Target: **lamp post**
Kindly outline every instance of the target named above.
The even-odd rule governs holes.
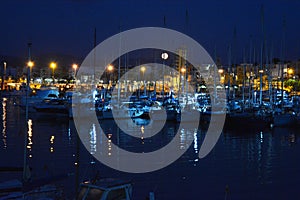
[[[28,119],[28,113],[29,107],[28,102],[29,104],[28,100],[30,88],[30,71],[34,64],[31,60],[31,47],[32,43],[29,42],[28,45],[28,54],[27,71],[27,76],[26,101],[25,117],[27,126],[27,130],[29,130]],[[27,134],[28,133],[24,134],[24,145],[23,162],[23,182],[27,182],[28,181],[27,172],[27,138]]]
[[[168,54],[165,52],[161,54],[161,58],[163,59],[163,85],[162,83],[163,87],[162,90],[163,96],[164,98],[164,83],[165,85],[164,80],[164,70],[165,60],[169,59],[168,58]]]
[[[288,68],[287,72],[289,76],[288,77],[288,78],[292,77],[293,73],[294,75],[294,70],[292,68]]]
[[[78,65],[74,63],[72,66],[72,67],[74,70],[74,79],[76,77],[76,73],[77,71]]]
[[[111,88],[112,84],[113,83],[110,82],[112,82],[111,77],[112,71],[114,70],[114,66],[110,64],[110,65],[107,66],[107,69],[109,73],[109,81],[107,82],[111,83],[111,84],[109,84]]]
[[[27,66],[29,67],[29,71],[28,80],[30,84],[31,78],[32,67],[34,66],[34,62],[30,60],[29,62],[28,60]]]
[[[144,91],[144,97],[146,94],[146,87],[144,74],[146,70],[146,67],[144,66],[142,66],[140,70],[141,70],[143,79]]]
[[[54,71],[57,66],[58,65],[54,62],[52,62],[50,63],[50,67],[52,70],[52,75],[53,83],[55,83]]]
[[[182,89],[182,94],[184,94],[185,82],[185,78],[186,68],[185,67],[181,67],[180,72],[181,70],[182,76],[180,76],[180,80],[183,79],[181,82],[182,82],[182,87],[181,91]]]
[[[223,75],[224,71],[223,69],[218,69],[218,73],[220,74],[220,84],[224,84],[224,79]]]

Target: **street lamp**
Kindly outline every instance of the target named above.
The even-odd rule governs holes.
[[[225,77],[223,76],[224,70],[222,69],[218,69],[218,73],[220,74],[220,84],[224,84]]]
[[[146,70],[146,67],[144,66],[142,66],[140,70],[141,70],[143,77],[144,93],[144,97],[146,94],[146,87],[144,74]]]
[[[165,60],[169,59],[168,58],[168,54],[165,52],[161,54],[161,58],[163,59],[163,89],[162,87],[163,97],[164,95],[164,70]]]
[[[183,68],[182,66],[181,71],[183,74],[186,72],[186,68],[184,67]]]
[[[76,71],[78,67],[78,65],[74,63],[72,66],[72,67],[74,70],[74,79],[76,75]]]
[[[180,72],[181,70],[182,75],[180,75],[179,79],[180,83],[179,84],[179,88],[180,88],[182,93],[184,93],[185,83],[185,79],[186,67],[181,67]]]
[[[294,70],[292,68],[289,68],[287,72],[290,78],[293,74],[294,72]]]
[[[28,67],[32,68],[34,66],[34,62],[33,61],[29,61],[27,64]]]
[[[110,64],[107,66],[107,67],[108,72],[109,70],[110,78],[109,82],[113,82],[111,80],[111,74],[114,69],[114,66]]]
[[[33,65],[34,67],[34,62],[30,60],[30,61],[27,62],[27,66],[29,67],[29,73],[28,78],[30,83],[31,75]]]
[[[51,62],[50,65],[51,70],[52,68],[52,72],[53,84],[55,82],[54,75],[54,71],[57,66],[58,65],[54,62]]]
[[[110,65],[107,66],[107,70],[110,72],[113,71],[114,67],[114,66],[110,64]]]

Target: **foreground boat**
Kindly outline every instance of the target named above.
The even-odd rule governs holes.
[[[42,102],[36,103],[33,107],[37,112],[47,114],[59,114],[69,116],[69,104],[67,100],[65,99],[61,99],[59,98],[57,99],[43,100]]]
[[[43,199],[52,200],[57,199],[63,199],[63,192],[62,188],[59,188],[54,185],[45,185],[38,187],[29,190],[30,186],[24,186],[21,181],[20,181],[16,179],[14,180],[6,181],[2,183],[0,183],[0,200],[10,200],[14,199],[15,200],[19,200],[24,199],[22,200]]]
[[[21,108],[25,110],[27,104],[29,109],[27,110],[30,112],[35,112],[34,106],[38,103],[40,103],[45,100],[57,99],[59,96],[59,92],[58,88],[54,87],[42,87],[42,88],[36,91],[37,92],[33,94],[26,98],[26,96],[23,96],[19,105]]]
[[[116,179],[108,178],[103,178],[105,179],[101,179],[92,181],[85,181],[84,183],[80,184],[80,188],[77,200],[110,200],[108,199],[131,200],[132,198],[132,185],[130,181],[125,181]]]

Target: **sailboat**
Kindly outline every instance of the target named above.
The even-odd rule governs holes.
[[[256,108],[254,103],[252,103],[252,109],[246,109],[248,110],[242,109],[238,110],[238,112],[231,109],[232,105],[236,105],[231,103],[228,104],[229,110],[226,117],[225,125],[225,129],[239,129],[244,131],[246,126],[247,128],[245,129],[249,130],[260,131],[273,126],[274,122],[273,114],[271,109],[264,104],[262,100],[262,73],[259,74],[260,82],[259,99],[259,103],[257,107]],[[263,68],[263,59],[262,61],[263,54],[261,55],[260,72],[262,72]],[[231,57],[231,49],[229,49],[229,66],[231,70],[231,65],[230,61]],[[261,49],[261,53],[263,53],[264,47],[264,40]],[[244,93],[243,96],[243,103],[242,107],[244,108]],[[234,98],[231,102],[235,102]],[[230,84],[230,78],[229,80],[229,86]],[[244,88],[242,92],[245,92]],[[228,91],[228,95],[231,95],[230,94]],[[228,100],[230,97],[228,96]]]

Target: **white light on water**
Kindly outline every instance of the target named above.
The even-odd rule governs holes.
[[[92,124],[92,126],[90,130],[90,152],[91,154],[95,154],[97,150],[97,137],[96,128],[95,124]]]
[[[3,129],[2,128],[3,146],[5,150],[7,148],[7,144],[6,137],[7,139],[6,132],[6,114],[7,116],[6,109],[6,103],[7,99],[5,98],[3,98],[2,105],[3,114],[2,115]]]
[[[197,132],[197,128],[194,133],[194,150],[197,155],[198,153],[198,143]]]

